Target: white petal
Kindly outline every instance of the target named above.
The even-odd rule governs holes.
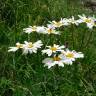
[[[93,24],[89,23],[87,23],[87,27],[90,29],[94,28],[93,27]]]
[[[54,61],[50,58],[46,58],[41,62],[44,63],[52,63]]]
[[[14,52],[18,50],[20,48],[14,47],[8,47],[11,48],[7,51],[10,52]]]
[[[23,54],[28,54],[28,49],[26,48],[23,49]]]
[[[61,61],[60,63],[59,61],[58,66],[64,67],[64,65]]]
[[[72,65],[72,61],[71,60],[65,59],[64,62],[65,64]]]

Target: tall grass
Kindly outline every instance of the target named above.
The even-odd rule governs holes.
[[[76,17],[76,19],[78,14],[95,15],[95,13],[93,13],[85,8],[80,1],[81,0],[1,0],[0,3],[0,11],[1,9],[0,16],[0,96],[96,96],[96,43],[96,35],[95,31],[96,29],[90,30],[83,25],[81,25],[78,27],[74,26],[64,27],[62,33],[59,37],[55,36],[51,36],[51,38],[48,35],[46,36],[43,35],[39,36],[35,34],[30,35],[30,39],[31,41],[35,41],[39,38],[40,39],[46,44],[51,44],[54,42],[58,44],[65,44],[67,43],[69,48],[77,50],[82,52],[85,54],[85,58],[83,60],[75,62],[72,66],[64,66],[64,68],[55,67],[51,69],[50,70],[45,67],[43,67],[42,61],[43,57],[40,53],[24,56],[19,52],[15,53],[8,53],[8,50],[7,52],[9,46],[13,46],[17,41],[23,42],[23,41],[28,39],[27,35],[23,33],[22,29],[29,26],[30,25],[45,25],[49,22],[47,21],[56,20],[60,20],[61,17],[71,17],[72,15]],[[48,43],[49,37],[50,41]]]

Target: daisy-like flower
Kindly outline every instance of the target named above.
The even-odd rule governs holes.
[[[43,45],[41,40],[38,40],[38,41],[34,43],[25,41],[24,43],[25,43],[23,47],[23,54],[26,54],[31,53],[29,54],[33,53],[37,53],[37,49],[40,48],[41,48],[42,44]]]
[[[59,66],[64,67],[64,60],[59,56],[55,56],[51,58],[46,58],[41,62],[45,64],[44,66],[48,66],[48,69],[57,64]]]
[[[84,58],[84,54],[80,52],[77,52],[73,50],[74,51],[71,51],[67,49],[66,51],[63,51],[61,57],[65,59],[64,62],[65,64],[69,64],[72,65],[73,61],[75,61],[76,58]]]
[[[34,27],[30,26],[28,28],[24,28],[23,30],[24,32],[29,34],[33,32],[42,33],[44,33],[46,29],[44,26],[32,26]]]
[[[60,32],[55,30],[55,28],[52,24],[48,24],[45,31],[45,34],[58,34],[59,36]]]
[[[91,29],[95,26],[95,21],[96,21],[95,17],[86,17],[83,13],[82,17],[81,15],[78,15],[80,19],[77,21],[80,23],[86,23],[88,28]]]
[[[59,27],[63,26],[63,19],[61,17],[61,20],[57,22],[58,21],[52,21],[51,24],[55,27]]]
[[[23,48],[23,44],[21,44],[18,42],[17,44],[16,42],[16,47],[9,47],[8,53],[9,52],[16,52],[18,49]]]
[[[77,25],[79,25],[79,23],[77,19],[76,21],[73,15],[72,18],[69,18],[69,23]]]
[[[23,30],[24,32],[29,34],[36,31],[37,29],[37,27],[35,26],[31,27],[33,26],[29,26],[28,28],[24,28]]]
[[[47,46],[48,49],[42,50],[42,53],[45,54],[45,53],[49,56],[50,56],[54,53],[58,52],[62,52],[65,47],[66,46],[60,46],[55,44],[52,46]]]

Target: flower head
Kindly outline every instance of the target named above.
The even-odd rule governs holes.
[[[43,55],[45,53],[49,56],[50,56],[54,53],[58,52],[62,52],[65,47],[66,46],[60,46],[55,44],[52,46],[47,46],[48,49],[42,50]]]
[[[64,61],[61,57],[57,56],[55,56],[51,58],[46,58],[41,62],[45,64],[44,66],[48,66],[48,69],[57,64],[59,66],[64,67]]]
[[[84,54],[80,52],[77,52],[73,50],[74,51],[71,51],[67,49],[66,51],[63,51],[61,57],[65,59],[64,63],[67,64],[72,64],[73,62],[73,60],[74,62],[76,58],[84,58]]]
[[[37,27],[35,26],[31,27],[33,26],[29,26],[28,28],[24,28],[23,30],[24,32],[29,34],[36,31],[37,29]]]
[[[86,23],[88,28],[91,29],[95,26],[95,23],[96,19],[93,17],[86,17],[83,13],[82,17],[81,15],[78,15],[80,19],[77,21],[80,23]]]
[[[23,54],[26,54],[31,53],[29,54],[33,53],[37,53],[37,49],[40,48],[41,48],[42,44],[43,45],[41,41],[42,40],[38,40],[38,41],[34,43],[25,41],[24,44],[25,42],[23,49]]]

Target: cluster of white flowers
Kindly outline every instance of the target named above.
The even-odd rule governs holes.
[[[55,28],[52,24],[48,24],[47,27],[41,26],[32,26],[34,27],[30,26],[28,27],[30,28],[24,28],[23,30],[24,32],[29,34],[33,32],[35,32],[45,34],[61,34],[59,32],[55,30]]]
[[[47,46],[46,45],[47,49],[42,50],[42,54],[47,54],[48,56],[48,58],[46,58],[41,62],[45,64],[44,66],[48,66],[48,68],[50,68],[55,65],[58,64],[56,65],[60,66],[64,67],[64,64],[71,65],[72,65],[73,61],[75,61],[76,58],[83,58],[84,56],[84,54],[80,52],[77,52],[73,50],[73,51],[68,50],[70,49],[66,49],[64,45],[60,46],[55,44],[52,46]],[[28,54],[37,53],[37,50],[39,47],[40,49],[43,44],[41,40],[38,40],[38,41],[34,43],[30,42],[24,41],[24,44],[22,44],[18,42],[15,47],[9,47],[8,53],[9,52],[15,52],[20,49],[22,49],[23,53],[23,54],[27,54],[30,53]]]
[[[43,45],[41,40],[38,40],[38,41],[34,43],[30,42],[24,41],[24,44],[18,43],[20,42],[16,43],[16,46],[14,47],[9,47],[8,53],[9,52],[15,52],[19,49],[22,49],[24,55],[25,54],[31,53],[29,54],[33,53],[37,53],[37,49],[40,48],[41,48],[42,44]]]
[[[47,49],[42,50],[43,55],[45,53],[49,56],[51,57],[45,58],[42,62],[46,65],[44,66],[48,66],[48,68],[50,68],[55,65],[57,64],[59,66],[64,67],[64,64],[71,65],[72,65],[73,61],[75,61],[76,58],[83,58],[84,56],[84,54],[80,52],[77,52],[73,50],[74,51],[70,51],[70,50],[65,48],[65,46],[60,46],[55,44],[52,46],[46,46],[49,48]]]
[[[71,18],[61,18],[61,20],[57,22],[58,21],[51,21],[50,24],[47,24],[47,27],[41,26],[29,26],[28,28],[24,28],[23,30],[24,32],[29,34],[33,32],[35,32],[45,34],[59,34],[61,33],[55,30],[55,29],[63,26],[67,26],[73,24],[75,24],[77,26],[82,23],[85,23],[89,29],[93,29],[91,28],[96,27],[96,18],[94,16],[90,17],[92,16],[88,17],[87,16],[83,14],[84,15],[78,15],[79,19],[77,20],[76,21],[73,15]]]
[[[46,49],[44,49],[40,52],[42,52],[42,56],[44,54],[48,55],[48,58],[46,58],[41,62],[45,64],[44,66],[48,66],[48,68],[50,68],[55,65],[58,64],[56,65],[64,67],[64,64],[71,65],[72,65],[73,62],[78,58],[84,58],[84,54],[81,52],[77,52],[74,50],[72,51],[67,48],[63,45],[62,46],[54,44],[52,45],[54,46],[46,46]],[[58,21],[52,21],[48,24],[47,24],[46,28],[45,26],[29,26],[28,28],[24,28],[23,30],[24,32],[29,34],[35,32],[45,34],[56,34],[60,35],[60,31],[57,31],[56,29],[61,27],[63,26],[67,26],[73,24],[75,24],[77,26],[82,23],[85,23],[88,28],[91,29],[94,27],[96,27],[96,18],[94,16],[92,17],[85,16],[84,14],[82,15],[78,15],[79,19],[75,20],[74,16],[73,16],[70,18],[61,18],[61,20],[57,22]],[[38,41],[34,43],[32,42],[23,41],[25,42],[22,44],[18,42],[15,47],[9,47],[8,53],[9,52],[15,52],[20,49],[21,49],[23,54],[28,54],[37,53],[38,49],[42,47],[43,45],[42,41],[40,40],[38,40]]]

